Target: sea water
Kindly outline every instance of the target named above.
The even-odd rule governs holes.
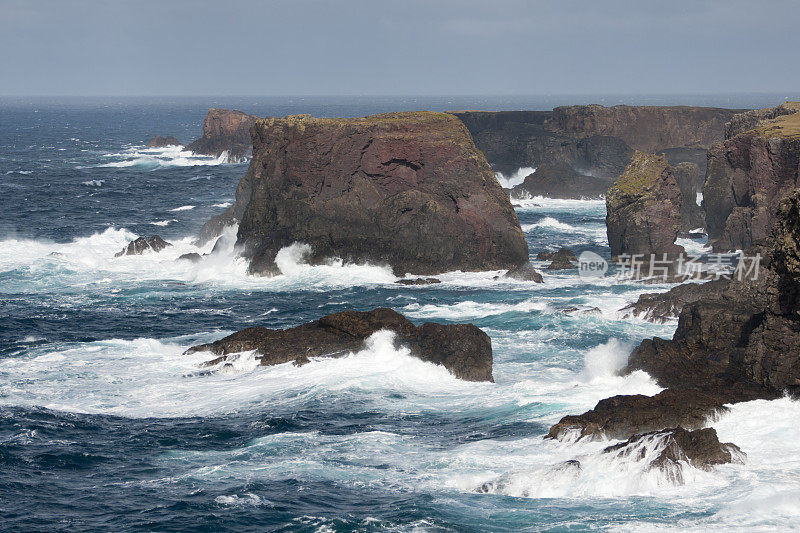
[[[682,466],[681,481],[632,458],[600,453],[610,442],[558,442],[542,438],[563,415],[583,412],[611,394],[657,393],[660,387],[644,372],[618,376],[631,350],[644,338],[672,336],[676,322],[659,325],[621,317],[619,310],[645,292],[666,290],[669,286],[620,283],[611,278],[581,279],[575,271],[543,271],[544,284],[494,278],[503,271],[444,273],[436,286],[401,286],[385,264],[352,265],[334,259],[319,267],[304,264],[302,242],[282,250],[277,260],[281,276],[250,277],[232,244],[197,263],[175,260],[181,253],[210,253],[212,245],[197,247],[194,239],[203,222],[232,203],[237,182],[247,166],[172,148],[146,149],[143,144],[154,134],[172,134],[187,142],[198,136],[207,107],[235,107],[264,116],[306,112],[324,116],[355,116],[398,109],[545,108],[553,102],[539,99],[315,99],[240,100],[13,100],[0,104],[0,425],[0,527],[4,530],[466,531],[790,529],[800,517],[800,403],[789,399],[738,404],[714,424],[722,441],[738,444],[747,455],[743,464],[721,465],[708,472]],[[291,327],[333,312],[389,306],[416,322],[475,323],[493,338],[495,384],[455,380],[444,368],[415,359],[386,332],[376,333],[357,351],[338,359],[315,360],[304,366],[258,367],[252,353],[239,354],[231,366],[212,373],[201,367],[209,354],[182,355],[187,348],[249,326]],[[531,198],[515,203],[532,255],[564,246],[608,256],[604,201]],[[174,244],[160,253],[114,258],[133,237],[158,234]],[[730,106],[773,105],[741,98]],[[580,471],[564,465],[579,459]]]

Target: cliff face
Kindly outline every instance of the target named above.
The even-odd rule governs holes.
[[[606,224],[609,243],[613,257],[623,254],[674,254],[683,252],[683,248],[674,244],[681,226],[682,193],[664,156],[656,156],[637,151],[631,162],[617,181],[608,191],[606,196],[607,214]]]
[[[777,108],[747,113],[733,121],[729,129],[734,136],[712,147],[708,154],[708,167],[703,192],[709,238],[713,243],[715,250],[745,249],[758,240],[766,237],[775,220],[774,213],[780,199],[797,186],[798,174],[800,170],[800,112],[800,104],[786,104]],[[756,127],[741,131],[755,123]],[[794,108],[794,113],[786,114]]]
[[[586,184],[591,190],[580,190],[578,196],[593,196],[598,186],[597,180],[606,181],[606,188],[623,172],[636,150],[665,154],[670,165],[688,162],[698,165],[701,176],[705,175],[706,151],[711,144],[723,140],[725,125],[735,114],[736,110],[696,107],[604,106],[588,105],[555,108],[552,112],[526,111],[485,112],[469,111],[452,113],[463,121],[495,170],[508,175],[523,167],[537,167],[560,168],[559,174],[573,184],[555,189],[549,196],[558,197],[574,197],[574,184]],[[568,196],[560,196],[560,190],[567,191]]]
[[[602,135],[617,137],[626,142],[633,149],[657,153],[667,149],[686,147],[707,148],[724,137],[725,124],[739,111],[719,108],[676,106],[631,106],[621,105],[610,107],[596,105],[556,107],[549,125],[551,129],[570,136],[583,137]]]
[[[246,251],[253,272],[276,272],[275,255],[280,249],[299,241],[312,246],[311,262],[333,257],[359,262],[366,261],[391,265],[396,273],[433,274],[451,270],[486,270],[518,267],[528,262],[527,244],[509,200],[482,154],[476,149],[465,126],[450,114],[420,112],[385,114],[353,119],[318,119],[305,115],[258,120],[252,130],[254,154],[234,211],[246,202],[239,226],[238,241]]]
[[[234,110],[210,108],[204,120],[202,137],[186,146],[186,149],[195,153],[219,157],[223,152],[227,152],[230,159],[234,161],[240,161],[250,156],[252,152],[252,146],[250,136],[250,128],[259,117]]]

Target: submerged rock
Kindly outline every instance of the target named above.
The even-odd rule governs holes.
[[[177,258],[177,261],[189,261],[193,263],[196,263],[202,260],[203,256],[198,253],[189,253],[183,254]]]
[[[229,160],[235,162],[248,158],[252,153],[252,146],[250,132],[252,126],[259,117],[234,110],[210,108],[203,122],[202,137],[187,145],[185,149],[194,153],[219,157],[224,153],[228,154]]]
[[[429,278],[402,279],[395,282],[395,283],[403,285],[422,285],[437,284],[441,283],[441,280],[437,278],[433,278],[429,277]]]
[[[412,355],[422,360],[444,366],[457,378],[469,381],[492,381],[492,354],[491,339],[482,330],[471,324],[447,324],[426,323],[416,326],[400,314],[388,308],[380,308],[367,312],[347,311],[333,314],[294,328],[277,330],[260,327],[250,327],[215,342],[192,347],[186,353],[208,351],[220,357],[208,362],[213,365],[224,362],[229,354],[255,350],[262,365],[273,365],[290,362],[303,365],[312,357],[337,357],[360,349],[367,337],[381,330],[394,331],[396,344],[408,347]]]
[[[387,114],[348,119],[318,119],[305,115],[257,121],[253,128],[254,156],[230,213],[241,212],[238,239],[253,273],[274,273],[277,251],[298,241],[312,246],[308,261],[317,263],[333,256],[357,263],[389,264],[397,274],[430,275],[453,270],[474,271],[516,268],[527,262],[527,244],[509,200],[482,154],[476,148],[464,125],[450,114],[429,112]]]
[[[658,469],[667,475],[673,483],[684,484],[683,470],[684,464],[708,472],[715,465],[743,462],[745,455],[738,446],[731,443],[720,443],[716,431],[712,428],[708,428],[689,431],[681,427],[677,427],[634,436],[624,442],[607,447],[602,453],[648,461],[647,469]]]
[[[161,147],[176,146],[182,146],[183,144],[178,139],[173,136],[168,136],[156,135],[147,142],[146,147],[149,148]]]
[[[681,224],[682,195],[672,171],[664,156],[656,156],[637,151],[633,159],[624,172],[609,190],[606,197],[607,213],[606,223],[609,244],[613,258],[625,254],[643,254],[648,257],[652,254],[659,256],[663,254],[676,255],[684,252],[683,248],[675,244]]]
[[[541,274],[533,268],[529,261],[522,265],[511,269],[505,274],[505,277],[521,281],[531,281],[537,283],[543,283],[543,278]]]
[[[577,264],[578,259],[574,252],[566,248],[561,248],[550,256],[551,263],[547,268],[550,270],[559,270],[576,268],[575,262]]]
[[[172,244],[164,240],[159,235],[155,235],[150,237],[140,237],[131,242],[122,250],[115,255],[116,258],[124,255],[140,255],[149,250],[151,250],[157,253],[161,251]]]

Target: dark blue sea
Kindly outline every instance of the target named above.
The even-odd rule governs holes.
[[[277,259],[283,274],[272,278],[251,277],[232,248],[199,264],[174,261],[181,253],[209,251],[193,244],[202,223],[228,206],[247,165],[143,144],[155,134],[173,134],[186,143],[198,137],[208,107],[229,107],[260,115],[354,116],[406,109],[545,109],[573,103],[686,104],[743,108],[775,105],[788,95],[690,96],[433,97],[88,99],[0,99],[0,531],[396,531],[771,530],[796,528],[800,505],[800,404],[789,399],[739,404],[714,424],[722,441],[736,442],[748,455],[745,464],[724,465],[707,472],[686,466],[682,485],[637,458],[612,458],[600,452],[609,442],[558,442],[542,438],[564,414],[584,412],[601,399],[619,393],[655,393],[661,389],[645,373],[617,376],[632,348],[648,336],[671,337],[676,323],[658,325],[622,316],[619,310],[640,294],[668,288],[544,271],[545,284],[493,279],[503,272],[445,273],[439,286],[398,286],[390,271],[378,265],[303,264],[301,243],[283,250]],[[341,310],[366,310],[388,305],[416,322],[473,322],[492,336],[495,384],[461,382],[442,368],[412,358],[385,333],[377,333],[356,353],[303,366],[258,367],[251,354],[242,354],[231,368],[209,373],[200,366],[208,354],[182,355],[186,348],[249,326],[289,327]],[[608,256],[604,202],[531,198],[516,205],[532,254],[565,246]],[[158,234],[175,245],[161,253],[117,258],[113,255],[136,236]],[[580,459],[581,472],[560,468],[565,460]],[[497,490],[481,494],[480,485],[500,478]]]

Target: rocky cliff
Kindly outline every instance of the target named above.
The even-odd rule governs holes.
[[[230,161],[240,161],[249,157],[252,153],[252,145],[250,137],[250,128],[259,117],[252,115],[248,115],[240,111],[215,108],[210,108],[204,120],[202,137],[187,145],[185,149],[195,153],[217,157],[226,152]]]
[[[683,252],[682,247],[674,244],[681,226],[682,193],[664,156],[657,156],[637,151],[625,171],[608,191],[606,196],[607,214],[606,222],[608,239],[613,258],[623,254],[643,254],[648,257],[652,254],[677,254]]]
[[[511,269],[528,263],[528,250],[514,210],[482,154],[476,148],[465,126],[449,113],[418,112],[384,114],[352,119],[320,119],[305,115],[257,121],[252,130],[254,154],[247,173],[240,183],[236,203],[230,210],[231,219],[241,212],[238,241],[251,261],[251,272],[276,273],[275,256],[280,249],[299,241],[312,247],[307,259],[313,262],[336,256],[348,261],[389,264],[397,274],[432,274],[453,270]]]
[[[717,251],[742,249],[767,236],[774,222],[774,214],[779,200],[796,187],[800,168],[800,110],[799,103],[788,103],[776,108],[747,113],[736,117],[728,127],[730,138],[713,146],[708,152],[708,164],[703,194],[709,238]]]
[[[622,140],[633,149],[649,152],[658,153],[668,149],[687,148],[706,149],[723,138],[726,124],[739,111],[719,108],[679,106],[635,106],[619,105],[611,107],[595,105],[556,107],[549,125],[552,130],[576,137],[589,137],[597,135],[613,136]]]
[[[695,163],[700,169],[699,180],[705,175],[706,151],[710,145],[724,139],[725,124],[739,111],[726,109],[697,107],[613,106],[588,105],[560,107],[552,111],[454,112],[465,124],[495,170],[508,175],[523,167],[539,167],[558,168],[560,177],[573,183],[570,187],[559,188],[548,195],[555,197],[575,197],[574,190],[576,183],[582,196],[591,196],[604,183],[606,188],[623,172],[636,150],[665,154],[669,163],[675,165],[684,162]],[[591,191],[583,191],[583,186],[590,187]]]

